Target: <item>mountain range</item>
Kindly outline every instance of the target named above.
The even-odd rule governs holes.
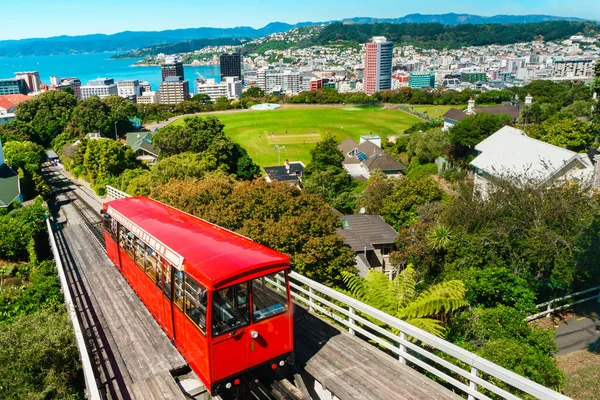
[[[155,45],[168,44],[197,39],[216,39],[221,38],[242,39],[251,39],[267,36],[274,33],[283,32],[299,27],[331,23],[329,22],[302,22],[295,24],[291,24],[280,22],[273,22],[259,29],[245,26],[230,28],[217,28],[205,27],[157,31],[126,31],[114,34],[95,34],[76,36],[61,36],[46,38],[38,38],[0,41],[0,57],[37,56],[44,55],[101,52],[121,52]],[[434,15],[413,14],[398,18],[381,18],[359,17],[346,19],[341,22],[363,24],[384,22],[397,24],[402,23],[438,23],[446,25],[502,23],[501,24],[551,21],[560,20],[585,21],[579,18],[549,16],[543,15],[528,15],[520,16],[500,15],[488,17],[466,14],[451,14]]]

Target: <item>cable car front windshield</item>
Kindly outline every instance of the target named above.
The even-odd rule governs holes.
[[[213,300],[212,319],[213,335],[217,336],[227,332],[232,331],[249,323],[249,307],[248,284],[244,283],[213,292]]]

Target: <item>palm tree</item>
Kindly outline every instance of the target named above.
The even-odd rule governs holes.
[[[364,279],[349,272],[343,272],[343,279],[347,286],[349,294],[359,300],[389,314],[405,321],[410,324],[442,338],[445,329],[443,325],[443,321],[447,313],[452,312],[468,304],[465,299],[465,290],[463,282],[458,280],[452,280],[433,285],[427,290],[417,293],[416,288],[416,273],[410,264],[393,280],[389,280],[386,274],[372,270],[368,272]]]
[[[427,237],[429,246],[433,250],[437,252],[443,251],[447,249],[451,242],[452,236],[452,232],[450,228],[444,225],[437,225],[430,231]]]

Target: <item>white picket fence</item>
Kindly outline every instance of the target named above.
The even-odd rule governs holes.
[[[375,343],[378,349],[396,355],[400,363],[419,368],[441,379],[468,396],[468,400],[492,400],[491,396],[495,395],[507,400],[518,400],[522,398],[508,391],[511,387],[538,399],[551,400],[568,400],[568,397],[534,382],[457,346],[344,294],[294,272],[290,272],[290,286],[292,297],[297,304],[304,306],[311,312],[321,317],[328,318],[345,327],[350,334]],[[107,194],[116,199],[130,196],[111,187],[107,187]],[[280,290],[284,281],[269,281]],[[494,382],[503,382],[507,387],[501,387]]]
[[[600,285],[589,289],[551,300],[547,302],[536,305],[537,309],[545,309],[545,310],[527,317],[528,322],[544,316],[549,316],[555,312],[570,308],[575,305],[594,300],[600,301]],[[595,293],[594,295],[586,297],[582,299],[577,298],[588,293]],[[564,304],[555,305],[558,303],[564,303]]]

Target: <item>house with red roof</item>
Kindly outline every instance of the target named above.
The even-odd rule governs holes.
[[[31,99],[29,96],[21,94],[11,94],[9,95],[0,95],[0,115],[10,114],[14,113],[18,104]]]

